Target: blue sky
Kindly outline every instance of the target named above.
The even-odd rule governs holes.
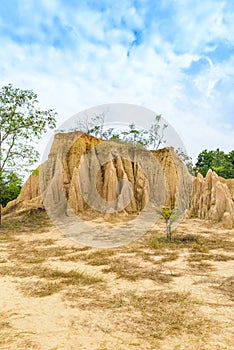
[[[176,130],[183,140],[190,155],[195,159],[201,150],[220,148],[227,152],[234,148],[234,2],[227,0],[205,0],[201,1],[179,0],[153,0],[119,1],[101,0],[97,1],[73,0],[1,0],[0,5],[0,78],[1,86],[10,83],[17,87],[33,89],[38,95],[42,108],[55,108],[59,115],[59,124],[79,111],[97,105],[116,102],[135,104],[146,107],[162,115]]]

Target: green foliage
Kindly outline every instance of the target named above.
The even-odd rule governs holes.
[[[39,169],[34,169],[31,174],[32,175],[39,176],[40,174]]]
[[[215,171],[218,175],[223,177],[226,178],[234,178],[234,151],[232,151],[227,154],[226,154],[222,151],[218,149],[217,148],[214,152],[213,150],[209,151],[205,150],[201,152],[198,156],[197,163],[195,164],[195,168],[197,173],[200,172],[205,177],[209,169],[211,169]]]
[[[187,168],[191,175],[194,175],[194,169],[192,161],[192,158],[188,156],[186,152],[181,148],[179,147],[176,151],[176,152],[180,159],[187,167]]]
[[[159,213],[164,220],[166,224],[166,232],[167,238],[170,242],[172,238],[172,225],[178,218],[180,214],[179,209],[177,208],[172,208],[168,206],[163,206],[161,207],[156,209],[157,213]]]
[[[165,140],[163,140],[164,136],[165,130],[168,126],[168,125],[164,123],[165,124],[161,125],[161,119],[162,119],[161,115],[156,115],[154,121],[154,122],[150,127],[149,131],[148,144],[153,149],[158,149],[162,143],[165,143]]]
[[[230,151],[227,155],[227,159],[228,157],[229,162],[231,162],[234,168],[234,150]]]
[[[162,122],[162,115],[156,115],[152,124],[148,130],[138,128],[135,123],[129,124],[128,128],[124,130],[116,130],[112,127],[105,130],[105,112],[103,112],[99,115],[96,115],[92,117],[87,115],[78,119],[76,127],[70,130],[71,131],[77,130],[77,129],[93,136],[101,138],[108,141],[112,141],[122,143],[129,143],[137,146],[155,150],[160,149],[158,148],[167,141],[164,139],[165,133],[166,128],[167,130],[168,124]],[[192,160],[181,147],[176,150],[177,154],[181,160],[187,167],[189,172],[194,176],[194,172]],[[62,132],[64,130],[59,130]]]
[[[135,124],[136,123],[133,123],[129,125],[127,130],[123,131],[120,132],[120,139],[121,139],[126,143],[130,143],[138,146],[147,147],[149,143],[149,142],[147,138],[147,130],[142,130],[144,129],[138,130]]]
[[[55,129],[55,119],[56,113],[51,109],[45,111],[38,108],[38,104],[37,95],[31,90],[23,90],[15,88],[11,84],[2,87],[0,91],[0,169],[3,175],[5,169],[17,169],[22,170],[22,167],[27,167],[32,165],[38,158],[38,152],[35,151],[35,139],[39,139],[42,134],[47,131],[47,128]]]
[[[35,148],[35,140],[40,138],[40,137],[48,128],[52,129],[55,128],[55,118],[56,114],[52,109],[46,110],[41,110],[38,105],[37,95],[31,90],[23,90],[19,88],[14,88],[11,83],[0,88],[0,183],[2,190],[0,193],[0,202],[4,204],[8,201],[11,196],[15,197],[19,187],[17,179],[9,178],[13,173],[24,171],[38,160],[39,155]],[[1,210],[0,212],[0,226],[1,224]]]
[[[15,199],[19,195],[22,185],[22,180],[18,175],[13,172],[9,172],[0,183],[0,190],[1,194],[0,199],[0,204],[4,207],[6,206],[8,202]]]
[[[86,115],[83,117],[78,119],[77,126],[69,131],[79,130],[96,137],[98,137],[106,140],[124,143],[130,143],[142,147],[154,149],[157,149],[165,142],[164,137],[165,130],[168,126],[166,123],[162,124],[162,119],[161,115],[156,115],[153,123],[150,127],[149,130],[137,128],[135,123],[130,124],[127,129],[118,131],[113,128],[110,128],[105,130],[104,126],[105,122],[105,111],[99,115],[96,115],[92,117]]]
[[[85,115],[85,116],[78,119],[76,127],[71,130],[78,130],[82,131],[87,134],[89,134],[95,137],[104,138],[104,126],[105,116],[105,112],[99,114],[94,116],[90,116],[86,114]]]

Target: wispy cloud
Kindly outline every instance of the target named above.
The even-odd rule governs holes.
[[[187,1],[160,0],[155,2],[144,0],[116,2],[104,0],[98,1],[60,1],[56,0],[46,1],[11,0],[7,2],[0,2],[0,37],[2,50],[0,52],[0,71],[2,84],[10,82],[19,87],[33,88],[38,93],[42,106],[53,107],[60,113],[59,122],[83,109],[98,104],[117,102],[127,102],[145,106],[162,114],[175,128],[184,140],[189,151],[194,157],[203,149],[220,147],[227,151],[234,148],[234,120],[233,116],[234,104],[234,5],[229,0],[205,0],[201,2]]]

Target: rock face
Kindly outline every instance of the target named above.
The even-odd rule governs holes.
[[[166,148],[155,151],[148,151],[129,145],[104,141],[80,132],[69,132],[56,134],[47,159],[39,168],[39,177],[37,174],[31,175],[24,185],[18,198],[7,205],[2,212],[7,213],[13,210],[21,210],[46,207],[47,210],[56,210],[58,214],[67,213],[84,214],[98,216],[112,215],[116,213],[127,215],[140,213],[148,203],[152,203],[156,206],[165,205],[178,207],[183,212],[187,209],[187,217],[195,217],[208,220],[212,223],[222,222],[224,228],[230,229],[234,227],[234,179],[223,179],[210,170],[204,179],[199,173],[195,179],[189,174],[186,167],[180,160],[172,148]]]
[[[47,160],[39,168],[40,176],[31,175],[23,187],[21,193],[17,199],[9,204],[4,211],[8,212],[13,209],[20,210],[36,207],[43,207],[43,202],[46,207],[56,206],[56,210],[67,211],[71,210],[76,213],[86,212],[90,210],[103,214],[116,212],[124,214],[135,214],[141,212],[148,201],[158,204],[170,205],[176,205],[184,210],[188,207],[192,188],[192,177],[188,172],[186,167],[180,160],[172,148],[167,148],[157,151],[147,151],[134,146],[111,142],[107,142],[79,132],[56,134]]]
[[[194,179],[193,194],[188,213],[188,217],[196,217],[209,220],[212,223],[222,222],[224,228],[231,229],[234,225],[234,179],[224,179],[220,177],[214,172],[211,170],[209,170],[205,178],[200,174]]]

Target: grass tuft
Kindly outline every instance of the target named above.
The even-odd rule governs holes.
[[[108,267],[102,269],[102,272],[107,273],[115,273],[119,279],[122,278],[126,279],[130,281],[135,281],[141,279],[149,279],[159,283],[168,283],[172,280],[172,276],[171,274],[167,274],[162,272],[161,268],[154,268],[142,267],[138,264],[127,261],[123,259],[115,259],[110,262],[110,263]]]
[[[232,277],[221,278],[214,283],[213,288],[220,291],[225,295],[232,301],[234,302],[234,276],[230,276]]]
[[[38,280],[34,281],[22,282],[18,287],[18,289],[22,292],[24,296],[35,297],[45,297],[53,294],[58,292],[63,288],[63,284],[59,282],[52,282],[45,280]]]
[[[113,322],[114,332],[126,332],[134,334],[134,337],[142,337],[142,334],[147,334],[147,338],[153,340],[158,339],[163,339],[169,336],[186,333],[202,337],[208,334],[212,323],[200,313],[196,305],[196,301],[191,298],[190,293],[186,293],[162,291],[163,292],[148,291],[147,294],[139,295],[132,291],[127,291],[114,294],[109,293],[101,294],[101,291],[92,293],[87,290],[76,290],[72,289],[64,294],[64,298],[74,307],[89,309],[100,309],[104,312],[108,310],[108,314],[112,316],[111,322]]]
[[[35,232],[39,233],[43,232],[48,231],[52,224],[45,210],[43,209],[33,209],[15,214],[14,217],[12,213],[10,216],[3,216],[2,225],[0,229],[0,233],[12,232],[10,234],[28,233]]]

